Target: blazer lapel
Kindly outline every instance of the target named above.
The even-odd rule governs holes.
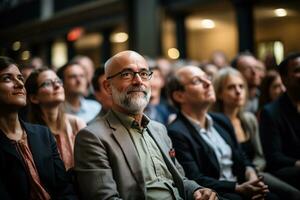
[[[123,152],[123,154],[130,169],[132,173],[136,180],[143,189],[144,191],[144,180],[140,163],[139,157],[133,143],[131,138],[127,130],[116,117],[111,111],[105,116],[105,117],[112,131],[114,137]]]
[[[193,137],[202,147],[204,151],[204,154],[206,154],[208,158],[211,162],[214,167],[219,171],[220,171],[220,169],[217,158],[213,150],[202,138],[199,134],[195,127],[184,117],[180,112],[179,116],[182,120],[186,127],[188,131],[189,132],[191,133]]]
[[[174,181],[176,184],[180,194],[184,196],[184,192],[183,188],[184,188],[182,180],[182,176],[178,171],[174,163],[169,155],[170,148],[168,145],[164,145],[165,143],[160,136],[165,134],[159,132],[162,131],[162,130],[152,125],[151,121],[148,126],[148,132],[155,142],[160,150],[162,155],[169,170],[173,177]]]

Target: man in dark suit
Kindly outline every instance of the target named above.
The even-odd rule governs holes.
[[[287,90],[285,93],[272,103],[265,106],[260,115],[260,126],[261,140],[267,163],[267,170],[300,190],[300,53],[293,53],[286,57],[279,65],[278,69],[283,82]]]
[[[203,188],[193,181],[189,180],[184,177],[182,168],[176,160],[173,154],[171,142],[167,134],[166,128],[161,124],[151,120],[143,114],[143,111],[149,101],[150,95],[150,80],[152,73],[149,69],[147,63],[143,57],[137,53],[132,51],[125,51],[117,54],[107,61],[105,65],[105,74],[107,79],[104,83],[104,87],[112,97],[112,108],[104,117],[100,117],[86,128],[80,131],[76,137],[75,148],[75,169],[78,181],[79,189],[83,199],[93,200],[94,199],[112,199],[139,200],[146,199],[150,200],[181,199],[186,199],[213,200],[217,199],[216,193],[209,189]]]
[[[244,156],[234,136],[233,128],[230,124],[229,120],[223,115],[213,115],[207,113],[209,106],[215,102],[215,95],[213,87],[210,81],[202,70],[195,66],[184,66],[176,71],[168,83],[169,95],[173,102],[180,110],[176,120],[168,127],[169,135],[171,137],[176,153],[176,157],[183,167],[187,177],[194,180],[200,184],[215,190],[222,196],[229,199],[257,198],[262,199],[268,191],[267,187],[263,182],[260,176],[259,178],[254,169]]]

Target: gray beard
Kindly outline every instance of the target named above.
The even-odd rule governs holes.
[[[112,88],[112,98],[115,103],[127,111],[132,114],[138,114],[143,113],[144,110],[148,103],[150,99],[151,94],[151,90],[149,89],[145,89],[141,86],[142,87],[129,87],[127,91],[123,92],[119,92],[113,85]],[[142,91],[145,93],[128,93],[128,91],[133,91],[139,90],[137,91]]]

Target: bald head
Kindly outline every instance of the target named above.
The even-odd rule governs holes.
[[[109,59],[105,64],[105,73],[106,77],[108,77],[125,69],[132,65],[137,67],[140,68],[144,68],[148,69],[148,65],[146,61],[143,56],[134,51],[128,50],[127,51],[123,51],[119,53],[118,53]]]

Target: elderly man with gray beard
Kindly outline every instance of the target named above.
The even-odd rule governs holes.
[[[185,178],[182,168],[175,158],[175,153],[165,127],[157,122],[151,120],[142,113],[149,101],[151,91],[150,81],[152,73],[149,69],[147,63],[143,57],[134,51],[123,51],[110,58],[105,64],[105,74],[107,79],[104,83],[104,87],[112,97],[112,109],[104,116],[99,118],[87,127],[79,132],[76,138],[75,147],[75,170],[77,178],[79,192],[82,198],[90,200],[96,199],[157,200],[186,199],[213,200],[217,199],[217,194],[210,189],[201,187],[195,182]]]

